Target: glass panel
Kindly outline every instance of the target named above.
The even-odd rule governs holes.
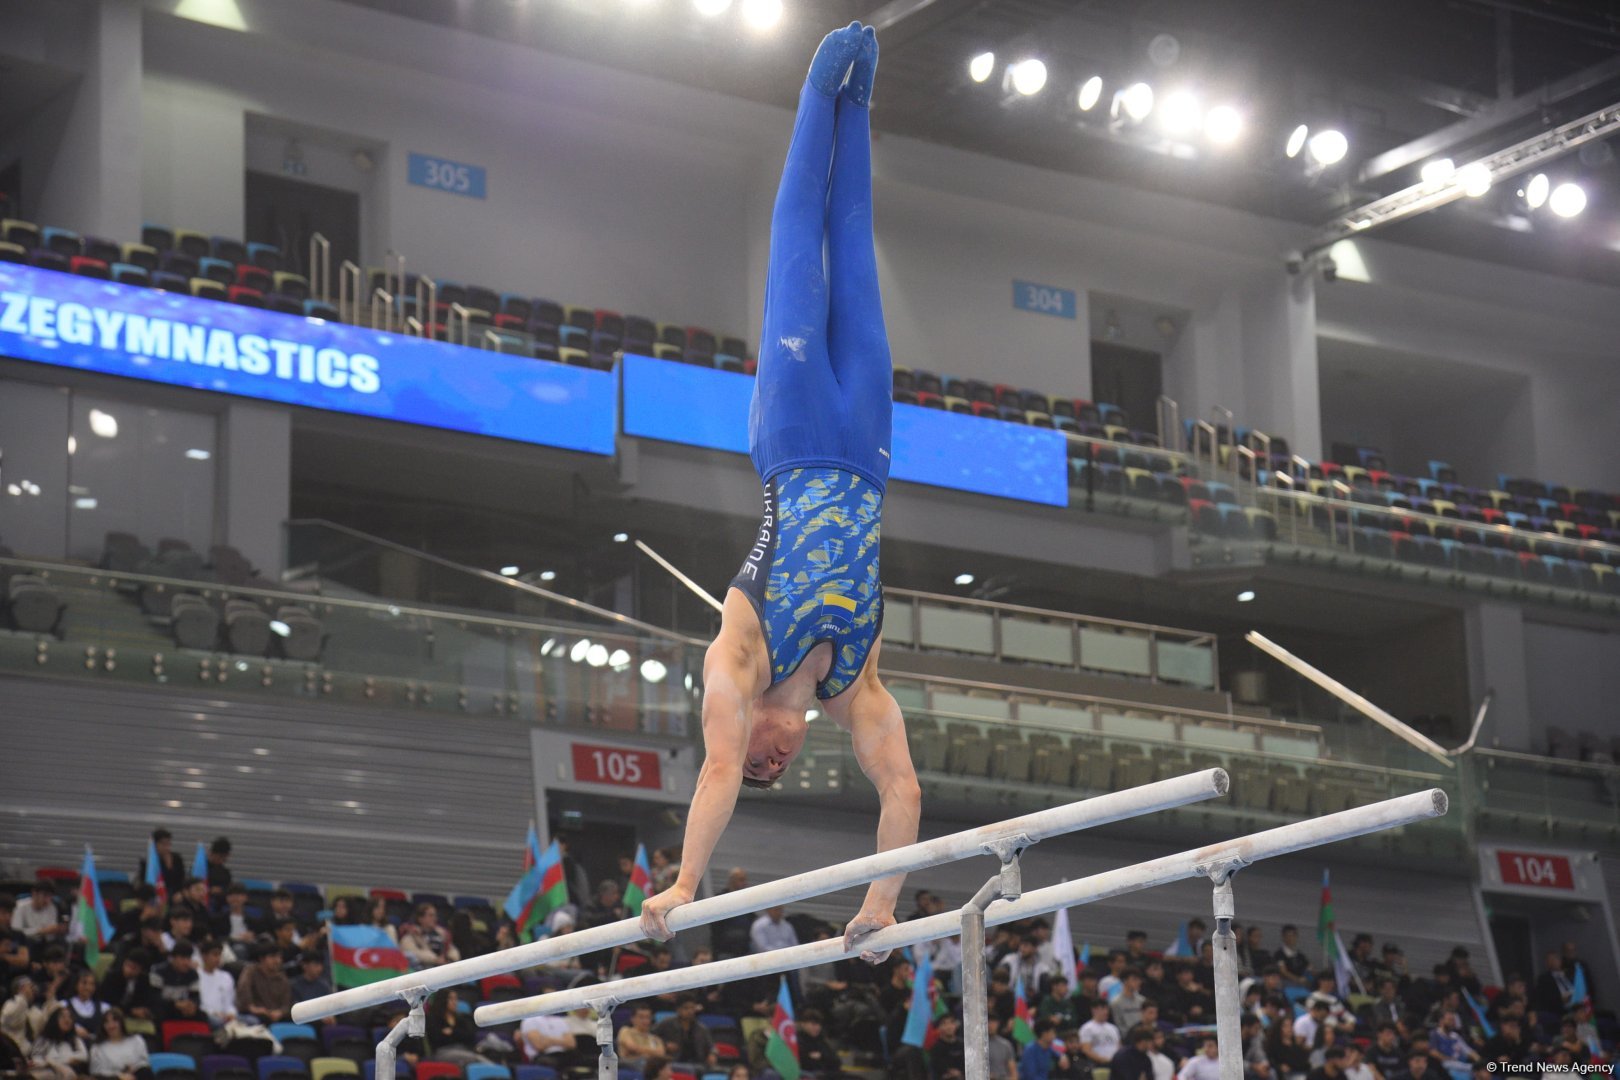
[[[1157,675],[1162,680],[1184,683],[1205,688],[1213,688],[1215,684],[1215,666],[1213,649],[1208,645],[1194,645],[1168,640],[1161,637],[1155,640],[1157,660]]]
[[[1146,676],[1152,673],[1152,660],[1150,652],[1150,640],[1146,634],[1123,633],[1082,627],[1080,631],[1080,665],[1088,669]]]
[[[923,604],[920,608],[920,644],[929,647],[992,655],[994,651],[993,618],[989,612],[947,608],[931,604]]]
[[[1006,616],[1001,619],[1002,655],[1007,658],[1027,660],[1069,666],[1074,665],[1073,635],[1070,625],[1053,623],[1024,618]]]

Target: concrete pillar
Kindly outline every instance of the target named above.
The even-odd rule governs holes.
[[[1248,412],[1241,362],[1243,351],[1242,296],[1233,290],[1225,294],[1211,307],[1194,311],[1170,353],[1165,357],[1164,376],[1165,393],[1179,403],[1181,419],[1212,419],[1215,405],[1230,409],[1242,420]]]
[[[216,533],[224,544],[237,548],[264,576],[275,578],[285,568],[282,528],[290,512],[290,413],[284,408],[233,399],[221,421],[221,462],[218,475],[219,493],[216,502],[220,521]]]
[[[138,239],[142,223],[141,152],[142,73],[142,5],[139,0],[98,0],[88,13],[83,58],[84,68],[50,162],[41,162],[50,178],[41,190],[38,217],[44,223],[65,225],[86,234],[120,241]]]
[[[0,382],[0,542],[24,558],[61,559],[67,555],[67,536],[69,468],[68,441],[71,430],[70,397],[66,388],[10,380]]]
[[[1480,601],[1468,611],[1465,619],[1470,697],[1476,704],[1488,689],[1494,689],[1495,695],[1480,741],[1481,745],[1528,752],[1533,750],[1527,654],[1523,609],[1518,604],[1500,601]]]
[[[1259,428],[1271,434],[1287,436],[1294,452],[1313,460],[1322,460],[1322,448],[1314,278],[1308,274],[1289,275],[1280,269],[1261,276],[1243,294],[1242,362],[1248,410],[1238,412],[1238,425]]]

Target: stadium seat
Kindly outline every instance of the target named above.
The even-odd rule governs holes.
[[[256,267],[273,274],[283,269],[283,255],[281,249],[276,245],[260,242],[249,242],[246,246],[246,261]]]
[[[24,264],[28,263],[27,251],[20,245],[7,241],[0,241],[0,262],[20,263]]]
[[[203,1057],[199,1063],[202,1080],[257,1080],[256,1072],[251,1064],[245,1057],[229,1054],[212,1054]]]
[[[460,1080],[462,1073],[461,1066],[452,1063],[433,1061],[421,1061],[415,1066],[415,1080]],[[322,1080],[318,1074],[312,1080]]]
[[[512,1080],[512,1073],[506,1066],[497,1064],[475,1063],[467,1066],[465,1070],[465,1080]]]
[[[0,240],[16,245],[27,251],[31,251],[41,246],[40,229],[32,223],[21,219],[8,218],[0,221]]]
[[[32,265],[42,269],[53,270],[65,273],[69,272],[70,266],[69,258],[59,252],[46,248],[34,248],[30,253],[29,260]]]
[[[149,1066],[155,1078],[159,1080],[201,1080],[196,1061],[190,1055],[170,1052],[157,1052],[149,1054]]]
[[[195,230],[177,229],[173,231],[173,249],[198,260],[211,257],[212,243],[208,236]]]
[[[151,286],[151,275],[147,269],[139,265],[127,262],[118,261],[111,264],[109,271],[109,277],[112,281],[123,284],[146,287]]]
[[[211,1029],[205,1021],[179,1020],[169,1020],[163,1022],[160,1028],[163,1046],[167,1050],[172,1049],[175,1040],[187,1035],[200,1036],[208,1040],[211,1048]]]
[[[64,228],[48,226],[41,230],[40,246],[70,259],[83,253],[83,242],[78,233]]]
[[[358,1063],[347,1058],[333,1057],[316,1057],[309,1064],[311,1080],[322,1080],[334,1076],[360,1076],[360,1069]],[[446,1065],[447,1071],[430,1074],[436,1076],[460,1076],[460,1067],[453,1065]],[[426,1065],[444,1063],[425,1062],[418,1065],[416,1076],[423,1077]]]

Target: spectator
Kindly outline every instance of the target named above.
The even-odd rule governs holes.
[[[61,940],[65,937],[66,927],[56,901],[55,893],[46,879],[40,879],[35,882],[26,902],[17,907],[11,922],[12,929],[23,935],[32,946],[39,946]]]
[[[0,1009],[0,1034],[12,1040],[23,1054],[27,1055],[44,1025],[46,1011],[39,1003],[39,993],[37,985],[29,975],[21,974],[13,977],[11,983],[11,995]]]
[[[1431,1068],[1431,1060],[1427,1052],[1415,1049],[1408,1051],[1405,1071],[1400,1080],[1443,1080],[1442,1076]]]
[[[1018,1075],[1020,1080],[1049,1080],[1054,1071],[1067,1072],[1070,1067],[1070,1060],[1065,1052],[1055,1047],[1056,1029],[1050,1020],[1037,1020],[1034,1026],[1034,1041],[1025,1047],[1020,1059]]]
[[[1579,973],[1584,974],[1589,997],[1595,1002],[1598,998],[1598,992],[1592,979],[1590,967],[1579,959],[1576,944],[1573,940],[1565,940],[1562,944],[1561,949],[1563,960],[1563,969],[1568,977],[1573,981]]]
[[[744,914],[714,923],[711,938],[717,957],[724,958],[746,954],[749,950],[749,937],[753,920],[751,916]],[[748,878],[745,870],[736,866],[729,871],[726,885],[721,893],[731,893],[748,887]]]
[[[1316,988],[1307,999],[1307,1003],[1320,1000],[1327,1004],[1328,1012],[1327,1020],[1346,1034],[1354,1030],[1355,1020],[1338,996],[1334,972],[1330,971],[1319,972],[1316,978]]]
[[[48,1011],[51,1004],[71,995],[70,973],[68,967],[68,951],[62,943],[52,943],[44,946],[38,966],[32,974],[42,990],[42,1000]]]
[[[570,904],[578,911],[582,911],[590,902],[592,895],[588,876],[583,867],[571,855],[571,837],[566,834],[560,834],[555,838],[558,845]]]
[[[227,887],[222,898],[223,910],[211,920],[215,936],[221,940],[233,943],[246,944],[253,941],[255,933],[247,913],[248,890],[245,885],[235,881]]]
[[[1384,1022],[1399,1026],[1403,1024],[1406,1012],[1404,1004],[1398,996],[1398,985],[1396,979],[1391,975],[1386,974],[1380,978],[1377,984],[1377,998],[1363,1009],[1359,1019],[1365,1025],[1375,1029]]]
[[[160,994],[151,987],[148,970],[155,954],[138,945],[116,961],[103,978],[98,995],[102,1001],[120,1009],[128,1017],[135,1017],[154,1022],[161,1020],[164,1004]]]
[[[1165,982],[1165,971],[1163,961],[1150,956],[1143,968],[1144,976],[1142,990],[1144,997],[1163,1003],[1173,984]]]
[[[267,941],[256,946],[253,952],[253,963],[242,972],[237,985],[237,1013],[256,1016],[265,1024],[287,1020],[292,1004],[291,986],[286,974],[279,949]]]
[[[1368,1063],[1383,1080],[1396,1080],[1405,1070],[1406,1058],[1396,1025],[1388,1022],[1378,1024],[1374,1041],[1368,1055]]]
[[[1167,1050],[1165,1031],[1161,1028],[1151,1028],[1153,1035],[1153,1045],[1149,1055],[1154,1071],[1154,1080],[1174,1080],[1175,1066]]]
[[[34,1041],[29,1054],[31,1069],[36,1080],[72,1080],[88,1066],[88,1050],[85,1042],[77,1035],[71,1012],[66,1006],[59,1004],[49,1011],[38,1036]]]
[[[1298,949],[1299,935],[1298,927],[1290,924],[1282,927],[1281,934],[1281,944],[1275,955],[1277,964],[1284,982],[1294,986],[1307,986],[1310,969],[1309,959]]]
[[[1250,925],[1238,943],[1235,952],[1239,965],[1240,975],[1255,976],[1274,963],[1273,954],[1263,946],[1263,932],[1260,926]]]
[[[1453,989],[1452,980],[1452,970],[1449,964],[1441,963],[1433,966],[1431,979],[1414,982],[1406,997],[1408,1007],[1415,1015],[1426,1015],[1434,1005]]]
[[[1398,991],[1402,990],[1409,980],[1406,961],[1404,953],[1396,943],[1386,941],[1381,953],[1381,959],[1373,963],[1372,968],[1375,981],[1387,978],[1395,980]]]
[[[1531,1004],[1538,1013],[1562,1015],[1570,1008],[1573,989],[1573,979],[1565,972],[1562,951],[1552,950],[1545,954],[1545,971],[1537,978]]]
[[[672,854],[673,849],[655,848],[650,855],[650,872],[651,882],[654,893],[665,891],[674,883],[679,873],[678,853]]]
[[[1022,985],[1026,1001],[1039,1001],[1041,997],[1041,987],[1042,977],[1051,973],[1053,968],[1039,957],[1038,944],[1033,937],[1025,937],[1020,940],[1016,951],[1008,954],[997,966],[1008,972],[1010,984],[1015,987]]]
[[[988,1080],[1018,1080],[1018,1052],[1012,1041],[1003,1034],[1004,1023],[991,1008],[988,1013]]]
[[[489,1063],[489,1059],[476,1051],[481,1035],[470,1014],[460,1011],[461,993],[458,988],[450,987],[432,997],[425,1012],[424,1050],[436,1061],[450,1062],[464,1067],[469,1064]]]
[[[291,983],[292,998],[295,1003],[320,997],[333,993],[333,987],[325,972],[326,964],[324,954],[306,950],[300,957],[300,973]]]
[[[1483,986],[1476,974],[1472,971],[1470,953],[1465,947],[1459,945],[1452,949],[1449,961],[1452,983],[1459,988],[1465,990],[1478,1000],[1483,996]]]
[[[619,1029],[616,1039],[616,1050],[622,1067],[641,1069],[651,1060],[664,1055],[664,1040],[653,1031],[653,1011],[650,1005],[640,1003],[633,1006],[629,1023]]]
[[[231,841],[227,837],[221,836],[212,841],[207,856],[206,883],[210,907],[216,909],[224,903],[226,894],[233,883],[233,879],[228,864],[232,851]]]
[[[961,1036],[961,1026],[959,1018],[952,1012],[945,1012],[936,1022],[936,1039],[928,1049],[929,1073],[931,1080],[965,1080],[965,1043]]]
[[[399,934],[388,914],[388,901],[379,896],[372,901],[366,922],[373,927],[384,931],[397,944],[399,940]]]
[[[1150,959],[1147,949],[1148,936],[1146,931],[1135,929],[1127,932],[1125,952],[1127,961],[1127,968],[1132,967],[1144,968]]]
[[[187,877],[183,892],[170,900],[170,914],[171,922],[177,913],[184,911],[191,913],[193,928],[198,930],[209,925],[211,915],[208,888],[206,878]]]
[[[1263,1026],[1258,1015],[1246,1012],[1240,1019],[1240,1041],[1243,1056],[1245,1077],[1255,1080],[1270,1080],[1271,1068],[1265,1054],[1262,1036]]]
[[[648,1060],[642,1074],[644,1080],[673,1080],[673,1064],[666,1058],[659,1057]]]
[[[1190,1025],[1212,1022],[1214,1014],[1214,1000],[1212,995],[1197,982],[1192,968],[1184,966],[1177,969],[1175,986],[1169,990],[1170,1010],[1184,1023]]]
[[[1127,968],[1124,978],[1122,991],[1111,1001],[1111,1014],[1113,1022],[1123,1031],[1127,1031],[1141,1023],[1144,998],[1141,992],[1142,974],[1137,968]]]
[[[1079,1028],[1079,1043],[1082,1058],[1093,1065],[1107,1068],[1122,1044],[1118,1027],[1110,1021],[1109,1004],[1100,1000],[1092,1003],[1092,1018]]]
[[[1039,1001],[1036,1011],[1037,1018],[1052,1019],[1061,1037],[1077,1031],[1081,1024],[1077,1001],[1070,995],[1068,980],[1059,973],[1051,979],[1049,993]]]
[[[1193,917],[1187,924],[1187,938],[1190,949],[1189,955],[1193,957],[1201,957],[1206,940],[1207,927],[1201,918]]]
[[[675,1015],[657,1026],[656,1032],[665,1042],[673,1046],[672,1058],[679,1062],[714,1068],[718,1062],[712,1038],[707,1028],[698,1021],[698,1003],[696,997],[688,993],[678,999]]]
[[[618,881],[608,878],[598,883],[594,902],[587,906],[581,914],[581,926],[586,929],[610,924],[630,917],[629,909],[623,904],[623,893]]]
[[[256,934],[274,935],[279,924],[284,921],[293,922],[294,897],[287,889],[278,888],[271,895],[269,912],[262,915],[253,928]],[[300,939],[295,930],[292,944],[297,947],[300,943]]]
[[[166,961],[153,967],[149,977],[151,985],[163,1004],[163,1019],[196,1019],[201,1012],[200,1003],[199,978],[195,961],[195,950],[189,941],[176,941]]]
[[[27,972],[32,964],[26,936],[12,926],[16,904],[13,897],[8,894],[0,894],[0,961],[4,961],[0,972],[14,974]]]
[[[1128,965],[1124,952],[1114,951],[1107,958],[1108,973],[1098,981],[1098,992],[1106,1000],[1111,1001],[1114,996],[1123,989],[1123,978]]]
[[[785,908],[779,905],[768,908],[753,921],[750,931],[750,944],[752,953],[763,953],[798,945],[798,936],[793,926],[785,919]]]
[[[1429,1042],[1432,1050],[1438,1054],[1448,1071],[1469,1066],[1479,1059],[1479,1054],[1469,1043],[1461,1025],[1459,1015],[1456,1011],[1448,1010],[1441,1015],[1439,1024],[1430,1032]]]
[[[162,933],[160,941],[162,949],[166,952],[171,951],[177,942],[193,942],[198,932],[198,927],[207,923],[199,923],[194,910],[187,906],[171,908],[168,920],[168,929]]]
[[[1126,1039],[1127,1043],[1114,1055],[1109,1067],[1109,1080],[1155,1080],[1155,1067],[1150,1055],[1153,1047],[1154,1032],[1142,1025],[1136,1025],[1129,1029]]]
[[[577,1040],[570,1030],[567,1018],[562,1016],[531,1016],[522,1021],[518,1032],[525,1060],[530,1061],[560,1061],[575,1050]]]
[[[1265,1048],[1266,1056],[1279,1080],[1306,1076],[1310,1070],[1308,1046],[1300,1040],[1294,1029],[1294,1019],[1285,1012],[1267,1032]]]
[[[1376,1080],[1376,1072],[1366,1063],[1360,1043],[1348,1040],[1343,1047],[1344,1054],[1342,1069],[1345,1080]]]
[[[400,946],[417,968],[437,966],[460,959],[460,954],[440,925],[437,908],[430,903],[417,904],[414,914],[414,922],[404,927],[399,937]]]
[[[101,1018],[108,1010],[108,1006],[97,998],[97,984],[94,972],[86,968],[78,971],[73,978],[73,994],[64,1000],[74,1017],[80,1036],[88,1043],[98,1038],[101,1030]]]
[[[180,896],[183,892],[187,875],[187,868],[179,856],[172,849],[172,835],[167,829],[157,828],[151,835],[152,843],[156,853],[160,874],[168,896],[172,898]],[[139,878],[145,882],[148,878],[146,863],[147,859],[142,858]]]
[[[1188,1058],[1176,1075],[1177,1080],[1219,1080],[1220,1073],[1217,1038],[1213,1035],[1203,1035],[1200,1046],[1200,1052]]]
[[[807,1009],[798,1018],[797,1026],[798,1056],[803,1075],[814,1080],[834,1080],[841,1075],[841,1060],[835,1047],[824,1030],[824,1019],[822,1013],[814,1009]]]
[[[120,912],[114,919],[114,939],[124,943],[139,936],[141,927],[147,919],[157,919],[160,927],[164,909],[158,901],[155,889],[144,881],[133,887],[132,897],[136,902]]]
[[[123,1013],[116,1009],[109,1009],[98,1026],[100,1037],[89,1050],[89,1071],[91,1076],[111,1080],[151,1080],[152,1076],[146,1043],[140,1036],[129,1033],[125,1028]]]
[[[1486,1042],[1480,1052],[1483,1061],[1514,1065],[1523,1064],[1529,1057],[1529,1048],[1523,1039],[1521,1021],[1515,1016],[1503,1016],[1501,1027],[1497,1034]]]
[[[1309,1080],[1342,1080],[1344,1073],[1345,1051],[1344,1047],[1336,1045],[1326,1050],[1323,1061],[1321,1066],[1311,1072]]]
[[[283,969],[288,975],[289,979],[297,972],[302,951],[295,925],[290,918],[277,920],[273,932],[272,944],[280,957]]]
[[[222,965],[224,947],[221,942],[214,940],[204,943],[201,949],[202,964],[198,976],[198,989],[201,1008],[210,1025],[218,1028],[236,1019],[236,990],[235,979]]]
[[[1294,1022],[1294,1031],[1302,1043],[1307,1046],[1314,1045],[1319,1028],[1330,1026],[1328,1002],[1314,996],[1308,1000],[1306,1015],[1297,1017]]]

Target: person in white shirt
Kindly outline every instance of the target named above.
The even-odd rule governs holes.
[[[576,1046],[575,1037],[571,1032],[568,1019],[563,1016],[532,1016],[522,1021],[519,1032],[526,1061],[544,1060],[571,1052]]]
[[[1037,943],[1029,936],[1020,940],[1017,951],[1005,955],[997,966],[1007,970],[1011,984],[1015,987],[1022,983],[1027,1001],[1034,1002],[1041,998],[1041,976],[1055,973],[1055,969],[1050,968],[1040,960]]]
[[[1176,1080],[1219,1080],[1220,1074],[1217,1038],[1213,1035],[1205,1035],[1202,1041],[1200,1053],[1188,1058],[1177,1075]]]
[[[56,905],[54,895],[46,881],[38,881],[35,885],[26,903],[18,903],[12,919],[12,929],[24,935],[33,943],[58,940],[65,934],[67,928]]]
[[[775,906],[767,909],[753,921],[750,931],[751,952],[764,953],[799,945],[797,933],[785,917],[785,906]]]
[[[1309,1048],[1315,1045],[1317,1031],[1327,1020],[1329,1009],[1327,1002],[1313,998],[1309,1003],[1308,1010],[1305,1015],[1297,1017],[1294,1022],[1294,1031],[1303,1046]]]
[[[127,1033],[124,1026],[124,1018],[121,1010],[113,1008],[103,1016],[101,1039],[91,1046],[89,1054],[89,1069],[91,1076],[108,1080],[136,1080],[143,1071],[149,1070],[150,1063],[146,1043],[140,1036]]]
[[[1347,1041],[1343,1045],[1344,1052],[1343,1067],[1343,1074],[1346,1080],[1377,1080],[1377,1075],[1370,1065],[1365,1062],[1361,1048],[1356,1042]]]
[[[1153,1045],[1148,1054],[1154,1069],[1154,1080],[1173,1080],[1175,1071],[1174,1063],[1165,1052],[1165,1035],[1163,1030],[1155,1027]]]
[[[1080,1026],[1079,1035],[1081,1052],[1093,1065],[1107,1068],[1123,1043],[1118,1027],[1109,1020],[1109,1005],[1104,1001],[1099,1000],[1092,1003],[1092,1019]]]
[[[198,986],[201,1008],[212,1027],[221,1027],[236,1019],[236,988],[233,976],[223,966],[223,945],[217,941],[209,941],[202,947],[202,967],[198,974]]]

